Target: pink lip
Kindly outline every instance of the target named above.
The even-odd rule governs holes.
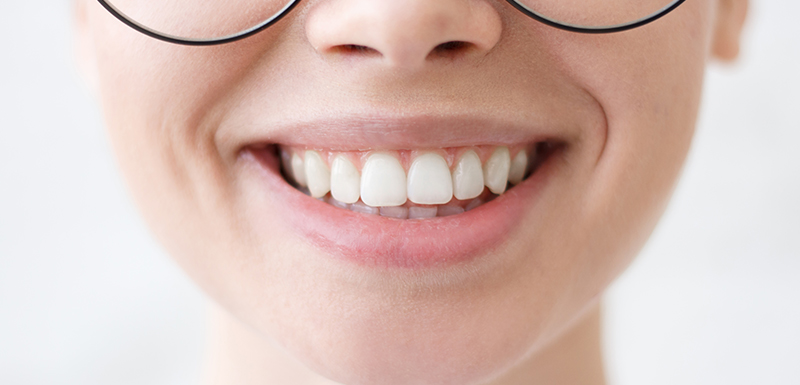
[[[266,150],[251,149],[243,153],[248,160],[257,162],[261,168],[266,191],[274,192],[284,204],[276,208],[291,227],[324,253],[364,266],[382,268],[423,269],[458,264],[485,255],[493,249],[503,244],[520,223],[526,211],[535,201],[553,168],[552,164],[557,156],[550,156],[544,164],[525,181],[492,201],[460,215],[422,220],[399,220],[357,213],[337,208],[302,194],[287,183],[278,172],[279,167],[277,157]]]

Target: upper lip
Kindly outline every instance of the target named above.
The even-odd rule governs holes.
[[[249,147],[274,144],[343,151],[366,150],[389,150],[441,148],[475,145],[508,145],[546,141],[566,143],[573,141],[579,133],[578,126],[547,124],[543,121],[519,122],[504,120],[498,116],[465,114],[445,116],[393,114],[343,114],[332,116],[274,122],[264,122],[245,124],[234,124],[217,132],[217,143],[224,143],[237,153]]]

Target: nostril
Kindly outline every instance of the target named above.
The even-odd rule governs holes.
[[[345,44],[332,47],[331,50],[333,52],[348,55],[371,56],[381,56],[381,53],[375,49],[367,46],[361,45],[349,44]]]
[[[442,43],[438,45],[430,52],[429,57],[432,55],[439,56],[450,56],[459,55],[465,53],[470,50],[476,46],[472,43],[463,41],[447,41],[449,42]]]
[[[435,51],[442,53],[450,51],[462,50],[467,48],[472,44],[467,42],[461,41],[451,41],[444,43],[440,44],[434,48],[434,52]]]

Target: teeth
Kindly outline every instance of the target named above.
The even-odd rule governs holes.
[[[408,172],[407,191],[409,200],[418,204],[424,204],[435,205],[448,203],[452,199],[453,193],[453,186],[449,168],[447,163],[443,157],[434,153],[425,153],[415,158]]]
[[[525,151],[519,151],[512,161],[511,163],[508,180],[510,183],[515,185],[520,183],[524,178],[525,174],[527,170],[528,161],[528,157]]]
[[[459,206],[454,206],[446,205],[444,206],[439,206],[437,210],[437,216],[442,217],[460,214],[466,211],[465,210],[465,209]]]
[[[492,193],[499,195],[505,191],[508,180],[511,160],[509,150],[507,147],[498,147],[491,156],[484,166],[483,170],[484,176],[484,184],[489,188]]]
[[[349,206],[351,211],[358,212],[364,214],[377,215],[380,213],[380,209],[377,207],[372,207],[365,204],[361,200]]]
[[[323,197],[330,191],[331,183],[331,173],[326,164],[321,157],[316,151],[306,151],[305,156],[305,174],[308,187],[312,197],[318,198]]]
[[[464,200],[471,199],[477,197],[483,192],[484,186],[484,178],[480,158],[474,151],[470,150],[463,154],[457,164],[452,174],[452,181],[455,199]]]
[[[407,219],[409,216],[409,209],[405,207],[380,207],[380,215],[385,217],[389,217],[399,219]]]
[[[360,188],[361,178],[357,169],[347,157],[343,155],[337,155],[332,164],[331,179],[331,195],[337,200],[346,203],[354,203],[360,199]]]
[[[291,156],[291,170],[292,176],[298,185],[304,187],[307,185],[306,182],[304,164],[302,157],[301,159],[296,153]]]
[[[512,148],[500,146],[495,148],[475,147],[460,151],[456,149],[443,149],[432,152],[421,152],[406,150],[388,152],[334,153],[305,150],[294,151],[281,149],[280,154],[283,171],[287,179],[295,182],[297,189],[308,195],[339,208],[367,214],[400,219],[409,219],[443,217],[464,213],[492,200],[506,190],[508,183],[515,185],[521,183],[529,172],[528,168],[540,161],[535,153],[529,153],[519,147]],[[488,150],[493,150],[488,160],[482,164],[481,158]],[[457,160],[451,169],[447,159]],[[361,173],[357,167],[359,163],[363,164]],[[325,159],[333,159],[329,167]],[[510,155],[512,150],[516,153],[513,160]],[[403,164],[409,165],[407,175]]]
[[[437,216],[438,209],[435,207],[410,207],[408,211],[408,219],[419,219],[432,218]]]
[[[382,153],[375,153],[368,158],[363,168],[361,180],[361,199],[366,205],[374,207],[387,206],[399,206],[404,204],[407,199],[406,188],[406,177],[405,172],[398,159],[393,156]]]
[[[480,198],[477,198],[473,200],[465,207],[465,211],[469,211],[479,206],[484,203]]]
[[[328,203],[336,207],[343,209],[350,209],[350,204],[340,201],[334,198],[331,198],[327,200]]]

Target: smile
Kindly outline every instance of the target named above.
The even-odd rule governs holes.
[[[255,183],[247,189],[253,193],[253,218],[280,218],[282,231],[305,240],[308,245],[346,262],[374,268],[426,269],[458,265],[488,254],[513,239],[524,218],[542,209],[538,199],[558,169],[569,141],[555,130],[462,130],[459,134],[448,128],[428,132],[425,121],[416,120],[411,123],[401,122],[383,129],[395,135],[377,135],[357,123],[339,124],[335,132],[307,125],[274,130],[270,137],[245,145],[240,153],[249,174],[245,180]]]

